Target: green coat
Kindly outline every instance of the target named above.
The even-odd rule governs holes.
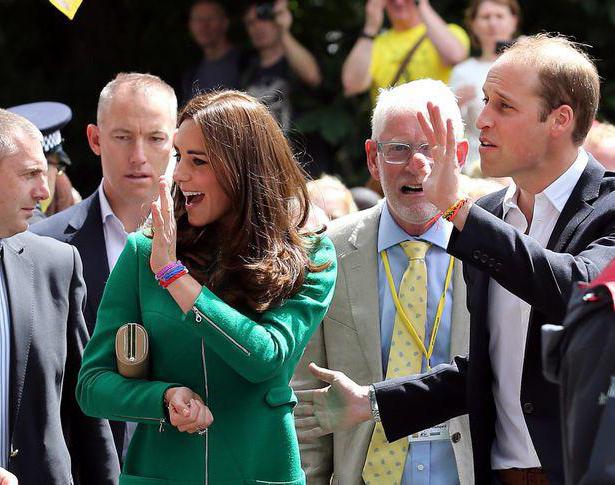
[[[304,484],[305,480],[301,467],[292,411],[297,400],[288,384],[305,346],[326,312],[332,297],[336,275],[335,254],[331,241],[323,236],[310,258],[318,264],[331,261],[330,268],[318,273],[307,273],[302,289],[281,306],[250,319],[229,306],[204,287],[190,312],[184,314],[169,294],[158,285],[149,266],[152,241],[141,234],[129,235],[126,246],[109,278],[100,306],[94,333],[85,350],[77,388],[77,398],[84,412],[92,416],[139,423],[128,451],[120,480],[122,485],[263,484]],[[165,421],[163,393],[172,386],[187,386],[204,398],[215,418],[206,435],[182,433]],[[145,326],[150,338],[150,380],[125,379],[116,372],[114,341],[117,329],[126,322],[140,322]]]

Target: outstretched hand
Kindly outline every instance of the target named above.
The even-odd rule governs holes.
[[[452,120],[443,121],[439,107],[430,102],[427,105],[429,116],[429,122],[421,112],[417,112],[417,119],[431,149],[433,163],[425,165],[423,169],[424,179],[422,185],[425,196],[437,207],[442,211],[447,209],[458,200],[464,197],[460,188],[460,167],[457,161],[457,147]]]
[[[322,368],[311,362],[309,369],[314,376],[330,385],[324,388],[296,392],[299,402],[295,410],[296,425],[299,442],[308,442],[334,432],[350,429],[360,423],[371,419],[371,409],[368,396],[368,387],[358,385],[343,373]]]
[[[151,204],[151,210],[153,225],[153,233],[152,250],[150,260],[150,267],[153,272],[157,273],[169,263],[176,261],[176,224],[174,216],[174,212],[173,199],[170,192],[169,183],[163,175],[159,180],[159,200],[155,201]]]

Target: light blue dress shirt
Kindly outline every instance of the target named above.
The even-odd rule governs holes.
[[[393,219],[386,204],[384,204],[378,230],[378,266],[379,306],[383,375],[386,375],[387,365],[396,311],[380,254],[383,249],[387,251],[394,282],[397,290],[408,264],[408,260],[399,243],[408,240],[420,240],[432,243],[426,255],[428,296],[427,301],[427,315],[425,339],[425,346],[428,347],[438,303],[442,293],[450,258],[446,251],[453,225],[441,219],[419,237],[409,236]],[[410,443],[401,485],[453,485],[459,483],[458,474],[453,449],[450,440]],[[431,361],[431,366],[450,361],[450,347],[452,300],[452,282],[447,290],[446,301]],[[422,372],[427,370],[427,363],[423,357]]]
[[[10,389],[9,385],[10,377],[10,356],[11,352],[10,347],[11,339],[10,326],[9,303],[7,294],[2,261],[0,257],[0,468],[6,468],[8,463],[9,447],[9,415]],[[0,240],[0,255],[1,257],[3,251],[2,244],[2,240]]]

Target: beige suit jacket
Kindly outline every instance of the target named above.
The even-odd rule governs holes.
[[[307,369],[309,362],[343,372],[359,384],[364,385],[383,380],[379,316],[377,238],[380,215],[383,207],[382,203],[373,208],[350,215],[331,223],[327,233],[334,243],[337,252],[338,274],[333,301],[323,322],[312,338],[295,372],[291,385],[297,390],[324,387],[324,383],[315,379]],[[303,468],[306,473],[308,484],[327,484],[354,485],[363,483],[361,475],[373,429],[374,423],[368,421],[348,431],[326,436],[313,443],[301,443],[300,448]],[[460,262],[456,261],[453,277],[453,300],[451,334],[451,356],[468,354],[469,330],[469,316],[466,306],[466,290],[462,275]],[[473,462],[468,417],[464,415],[449,421],[449,429],[460,479],[461,485],[473,484]]]

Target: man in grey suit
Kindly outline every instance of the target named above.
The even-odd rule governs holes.
[[[28,222],[38,202],[50,196],[47,184],[47,164],[42,147],[42,135],[33,124],[16,114],[0,109],[0,441],[0,466],[15,475],[21,485],[55,484],[114,484],[118,481],[119,467],[108,422],[87,417],[80,411],[75,398],[75,388],[83,350],[88,338],[82,311],[85,299],[81,260],[77,251],[68,245],[27,232]]]
[[[302,391],[323,386],[307,369],[310,362],[341,371],[356,382],[364,385],[395,376],[396,366],[391,364],[400,347],[393,353],[400,315],[393,292],[402,299],[401,286],[410,263],[403,247],[406,241],[418,241],[429,245],[423,261],[426,271],[426,310],[420,319],[413,313],[407,318],[415,329],[423,328],[422,346],[417,342],[416,360],[413,369],[417,373],[468,352],[469,322],[461,264],[447,255],[446,250],[452,227],[423,196],[420,167],[430,163],[430,151],[417,120],[417,112],[426,113],[428,101],[437,101],[454,121],[458,161],[463,165],[469,144],[463,138],[463,125],[455,97],[442,82],[430,80],[420,80],[382,91],[373,113],[371,138],[365,144],[368,168],[373,177],[381,182],[386,200],[373,208],[333,221],[327,232],[336,246],[338,261],[338,278],[333,302],[323,323],[313,337],[295,373],[292,385],[302,399]],[[386,468],[380,483],[428,483],[432,485],[462,483],[473,483],[472,453],[467,416],[462,416],[410,437],[402,446],[402,458]],[[295,413],[303,465],[309,483],[361,484],[365,481],[378,482],[378,472],[365,471],[374,457],[370,443],[375,443],[374,421],[364,423],[350,430],[336,433],[311,441],[304,431],[313,424],[302,419],[304,405],[300,404]],[[400,443],[386,450],[393,456]]]

